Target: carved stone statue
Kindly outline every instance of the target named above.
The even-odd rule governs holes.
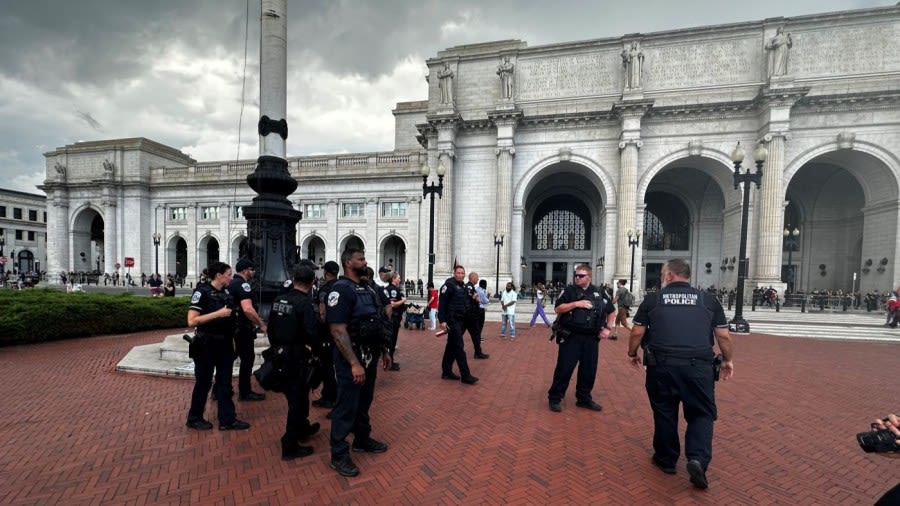
[[[501,98],[506,99],[510,99],[513,97],[514,81],[514,65],[509,61],[509,57],[507,55],[498,68],[497,73],[500,77],[501,91]]]
[[[59,162],[56,162],[54,168],[60,180],[61,179],[65,179],[66,177],[67,168]]]
[[[770,61],[769,72],[770,77],[775,77],[787,75],[788,71],[789,55],[792,45],[792,41],[790,33],[785,33],[783,25],[777,28],[776,35],[767,43],[765,47],[770,53],[769,63]]]
[[[632,42],[630,48],[622,51],[621,56],[623,61],[623,65],[625,69],[625,89],[641,89],[641,83],[642,69],[644,56],[637,46],[637,42]]]
[[[450,68],[449,63],[445,62],[444,64],[444,68],[438,72],[439,83],[439,87],[441,94],[441,104],[452,104],[453,100],[453,81],[454,73]]]

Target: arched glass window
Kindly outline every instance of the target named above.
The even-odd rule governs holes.
[[[560,196],[556,196],[546,200],[536,209],[532,237],[532,250],[586,250],[590,248],[591,241],[590,234],[590,214],[585,206],[579,201]]]
[[[653,251],[670,250],[689,250],[690,227],[689,216],[686,208],[681,201],[671,194],[656,192],[647,194],[645,200],[646,206],[644,218],[643,244],[645,249]]]

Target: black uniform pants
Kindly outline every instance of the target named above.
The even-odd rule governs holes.
[[[303,435],[307,434],[310,427],[309,418],[310,407],[309,402],[309,387],[305,380],[305,373],[299,369],[292,374],[290,382],[283,392],[288,406],[285,432],[281,440],[283,449],[294,450],[298,447],[298,442]]]
[[[320,366],[322,370],[322,380],[321,399],[332,403],[336,401],[337,393],[337,388],[333,360],[333,351],[334,345],[329,342],[328,344],[317,347],[317,353],[320,359]]]
[[[241,396],[249,394],[252,390],[250,380],[255,357],[254,341],[256,337],[255,331],[251,328],[239,327],[234,338],[236,351],[234,357],[240,359],[238,383],[238,391]]]
[[[196,348],[194,363],[195,384],[193,389],[190,408],[188,413],[187,422],[203,420],[205,407],[211,386],[218,406],[218,420],[220,425],[227,425],[235,420],[235,407],[232,398],[233,392],[232,383],[233,351],[232,338],[221,336],[217,337],[205,336],[200,339],[204,342]],[[212,382],[215,373],[215,383]]]
[[[469,333],[473,346],[475,356],[482,355],[482,334],[481,330],[483,325],[484,314],[479,308],[478,312],[472,312],[467,314],[465,321],[465,330]]]
[[[572,333],[559,347],[557,362],[553,376],[553,381],[548,393],[549,403],[559,403],[564,398],[576,365],[578,365],[578,372],[575,392],[577,401],[586,403],[593,401],[591,392],[595,382],[599,353],[599,342],[595,335],[582,335]]]
[[[717,415],[714,393],[714,378],[713,367],[710,362],[699,361],[692,365],[664,365],[648,366],[645,384],[654,419],[654,429],[653,445],[656,459],[665,466],[674,466],[680,455],[678,427],[679,404],[683,405],[684,417],[687,424],[685,435],[685,455],[688,460],[698,460],[705,470],[711,461],[713,430],[713,425]]]
[[[446,375],[452,373],[453,363],[457,363],[461,376],[465,377],[471,375],[464,349],[463,337],[464,327],[463,318],[452,318],[448,323],[447,341],[442,359],[442,373]]]
[[[333,359],[337,384],[337,401],[332,413],[332,421],[330,437],[331,455],[333,459],[340,459],[349,455],[349,445],[346,440],[347,436],[352,432],[355,438],[361,441],[366,441],[369,437],[372,429],[369,414],[369,409],[372,404],[379,359],[378,355],[373,355],[368,367],[357,352],[357,358],[365,368],[365,381],[362,385],[354,384],[350,365],[338,349],[333,347]]]
[[[402,312],[398,315],[393,315],[391,319],[392,331],[391,342],[389,348],[389,354],[393,361],[394,356],[399,334],[399,332],[402,322]]]

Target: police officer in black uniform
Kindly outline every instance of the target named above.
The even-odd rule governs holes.
[[[469,299],[464,285],[465,273],[465,267],[457,265],[454,269],[454,276],[446,280],[439,293],[438,317],[442,329],[447,332],[447,341],[442,360],[442,379],[459,380],[463,383],[473,385],[478,382],[478,378],[472,375],[469,369],[464,349],[463,336]],[[458,364],[460,375],[455,374],[452,369],[454,361]]]
[[[329,328],[326,322],[326,315],[327,299],[337,278],[341,268],[335,261],[328,261],[323,265],[324,281],[318,291],[319,317],[319,329],[320,339],[314,351],[318,354],[322,371],[322,386],[320,397],[312,402],[312,406],[330,409],[334,407],[337,395],[337,386],[335,378],[333,360],[333,344]]]
[[[706,473],[712,454],[713,424],[717,417],[714,389],[716,366],[713,337],[718,344],[721,355],[722,378],[727,380],[734,374],[733,347],[723,309],[715,296],[689,286],[691,271],[688,263],[680,258],[667,261],[661,269],[662,289],[642,302],[635,315],[629,342],[628,355],[633,365],[640,370],[642,361],[637,352],[639,347],[643,348],[646,368],[646,387],[654,418],[653,456],[652,463],[668,474],[676,474],[675,466],[680,454],[678,427],[679,402],[683,404],[684,415],[687,425],[684,444],[690,481],[696,488],[708,488]]]
[[[240,401],[259,401],[265,399],[264,394],[255,392],[251,389],[251,377],[255,356],[254,341],[256,337],[256,326],[265,334],[267,330],[266,323],[261,319],[253,305],[252,298],[252,291],[250,283],[256,270],[250,259],[243,258],[238,261],[235,268],[236,272],[229,286],[229,291],[235,301],[238,316],[236,329],[234,338],[236,350],[236,358],[240,359],[238,386]]]
[[[391,309],[392,340],[391,341],[389,351],[392,363],[389,370],[396,371],[400,370],[399,364],[395,361],[395,352],[400,329],[404,312],[406,308],[407,299],[404,293],[401,289],[401,275],[397,272],[392,272],[389,284],[383,288],[384,295],[388,298]]]
[[[317,312],[311,294],[312,286],[315,279],[315,272],[305,265],[296,268],[292,278],[292,289],[286,294],[278,296],[273,302],[269,325],[269,343],[278,349],[288,377],[284,391],[288,406],[285,432],[281,440],[282,460],[290,460],[309,455],[314,452],[312,446],[303,446],[299,444],[318,432],[320,423],[309,424],[309,386],[306,380],[312,348],[317,337]]]
[[[221,262],[212,262],[204,272],[209,282],[198,285],[192,295],[187,317],[188,326],[197,328],[190,349],[190,354],[194,361],[194,369],[195,381],[186,426],[196,430],[211,430],[212,424],[203,418],[207,396],[211,387],[218,406],[218,420],[220,430],[242,430],[251,427],[248,423],[236,419],[235,408],[232,398],[233,337],[235,326],[233,315],[234,302],[226,289],[232,274],[231,266]],[[215,371],[215,382],[213,386],[213,375]]]
[[[466,295],[466,306],[465,329],[470,335],[474,349],[474,359],[488,359],[490,355],[483,352],[482,345],[482,334],[481,330],[484,322],[484,311],[480,306],[481,300],[477,292],[477,288],[479,283],[479,275],[475,272],[471,272],[468,277],[468,281],[465,285]]]
[[[555,308],[562,331],[557,331],[557,342],[559,346],[557,363],[554,371],[552,384],[548,392],[549,407],[551,411],[558,412],[562,411],[561,402],[564,397],[576,365],[578,369],[576,388],[576,406],[595,411],[602,411],[602,406],[593,400],[591,392],[595,382],[599,353],[599,341],[601,337],[608,337],[615,318],[615,308],[607,292],[591,284],[591,266],[580,265],[575,268],[574,284],[567,286],[555,303]]]
[[[351,446],[346,443],[348,433],[354,432],[353,451],[379,453],[387,451],[388,445],[372,438],[369,411],[373,398],[379,353],[385,370],[391,365],[390,355],[386,352],[389,339],[381,312],[389,311],[382,292],[373,288],[367,276],[366,260],[362,251],[350,248],[344,251],[341,256],[344,274],[334,285],[328,296],[326,315],[335,347],[333,354],[334,365],[337,382],[337,401],[332,414],[331,441],[331,467],[343,476],[353,477],[359,474],[359,470],[350,457]]]

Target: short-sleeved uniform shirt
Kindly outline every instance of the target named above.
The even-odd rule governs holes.
[[[687,282],[673,282],[660,290],[654,295],[646,297],[640,305],[633,319],[633,323],[647,328],[642,341],[642,347],[649,348],[655,353],[687,358],[710,358],[712,353],[715,328],[727,328],[728,324],[721,304],[713,295],[691,287]]]
[[[220,290],[215,289],[210,283],[204,283],[197,286],[192,295],[189,309],[198,311],[201,315],[210,314],[224,307],[229,307],[233,308],[233,301],[227,288]],[[234,323],[232,318],[220,318],[197,326],[197,330],[206,333],[229,337],[233,335],[234,327]]]
[[[365,283],[356,283],[342,276],[332,287],[328,295],[326,305],[326,320],[328,324],[349,324],[354,318],[377,317],[380,310],[379,301],[382,308],[388,302],[381,288],[375,289]]]
[[[243,300],[252,300],[252,289],[250,283],[245,280],[239,275],[235,274],[232,281],[229,285],[228,289],[234,299],[234,303],[238,314],[238,325],[242,328],[252,328],[254,324],[247,318],[242,309],[241,305]]]
[[[582,290],[579,286],[573,284],[567,286],[556,301],[555,306],[580,300],[590,300],[593,305],[593,309],[576,308],[569,312],[568,317],[564,317],[561,321],[564,327],[574,332],[587,333],[599,332],[606,324],[608,314],[616,311],[606,291],[591,284]]]
[[[383,288],[383,292],[389,303],[398,301],[406,297],[400,287],[390,284]],[[401,306],[393,309],[392,314],[392,319],[400,319],[405,309],[405,308]]]

